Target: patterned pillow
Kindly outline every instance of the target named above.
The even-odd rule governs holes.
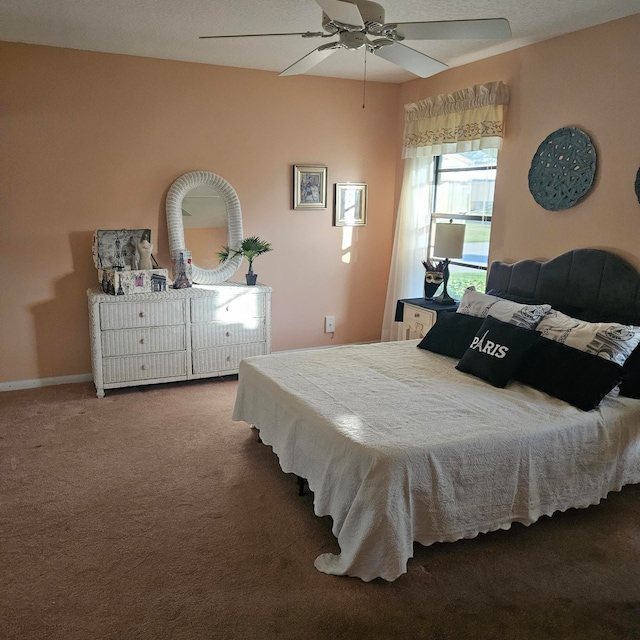
[[[640,342],[640,327],[608,322],[591,323],[573,318],[553,309],[538,324],[537,329],[543,336],[577,349],[615,362],[622,365]]]
[[[551,311],[551,306],[547,304],[522,304],[478,292],[474,286],[467,288],[456,312],[483,318],[491,316],[503,321],[523,328],[534,329],[547,312]]]

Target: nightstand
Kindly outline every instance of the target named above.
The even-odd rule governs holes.
[[[459,307],[457,303],[446,305],[440,304],[429,299],[421,298],[399,300],[397,304],[395,320],[402,322],[402,340],[421,339],[429,331],[436,322],[438,314],[443,311],[454,311]]]

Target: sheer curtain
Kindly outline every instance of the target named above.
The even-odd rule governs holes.
[[[449,94],[444,94],[405,105],[405,125],[403,137],[403,156],[405,163],[402,188],[398,211],[381,339],[385,341],[401,340],[401,324],[394,321],[397,301],[404,298],[421,297],[423,293],[424,270],[420,261],[426,257],[433,188],[433,160],[436,155],[486,148],[501,149],[504,132],[504,119],[509,97],[508,88],[501,81],[471,87]]]
[[[400,340],[401,324],[394,322],[397,300],[404,298],[419,297],[423,294],[424,270],[420,262],[426,257],[429,224],[430,222],[433,181],[433,156],[423,156],[407,159],[405,163],[402,188],[397,217],[389,281],[382,330],[382,341]]]

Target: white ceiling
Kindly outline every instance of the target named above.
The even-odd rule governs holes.
[[[321,9],[314,0],[0,0],[0,40],[257,69],[280,72],[327,40],[306,39],[296,36],[215,40],[199,40],[199,35],[321,31]],[[514,36],[506,41],[405,41],[407,45],[453,67],[567,33],[640,12],[640,0],[376,0],[386,8],[386,23],[481,18],[508,18]],[[308,74],[330,77],[361,79],[364,71],[363,51],[340,50],[312,69]],[[404,82],[416,76],[380,58],[369,55],[367,59],[367,79],[371,81]]]

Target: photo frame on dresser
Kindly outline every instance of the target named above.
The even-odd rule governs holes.
[[[320,165],[293,165],[293,208],[297,210],[315,210],[327,208],[327,167]]]

